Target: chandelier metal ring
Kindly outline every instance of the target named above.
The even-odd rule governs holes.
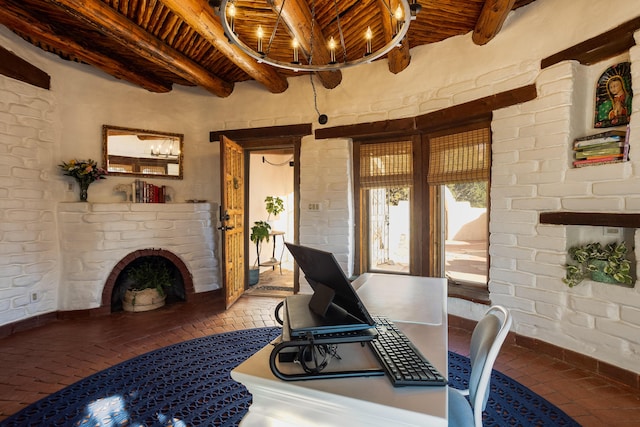
[[[236,45],[244,52],[261,63],[265,63],[276,67],[296,71],[332,71],[372,62],[388,53],[402,43],[408,31],[410,23],[416,13],[415,7],[411,7],[408,0],[397,0],[398,8],[401,12],[391,10],[388,4],[386,8],[390,15],[382,18],[393,20],[395,33],[389,41],[376,51],[368,52],[371,48],[371,34],[370,29],[366,37],[366,54],[347,60],[342,61],[336,60],[335,50],[337,46],[335,40],[333,46],[326,48],[331,51],[331,61],[325,64],[314,63],[315,59],[307,63],[297,59],[311,56],[312,52],[298,54],[295,38],[290,37],[293,43],[291,61],[284,60],[270,56],[270,48],[279,24],[286,28],[287,33],[291,34],[285,23],[281,21],[281,14],[284,7],[284,2],[280,9],[274,8],[275,20],[275,25],[265,43],[268,49],[263,49],[263,43],[264,31],[261,24],[256,29],[257,38],[255,42],[256,48],[249,47],[249,42],[245,42],[237,31],[237,24],[244,14],[235,12],[236,8],[240,8],[243,0],[222,0],[219,7],[218,14],[225,32],[230,42]],[[314,40],[312,35],[308,45],[312,46],[317,43],[329,45],[334,36],[331,36],[329,42],[325,40]],[[338,39],[342,49],[346,51],[342,34],[342,29],[338,28],[340,33]],[[315,25],[315,16],[312,16],[311,26]],[[311,15],[315,15],[315,6]],[[229,9],[233,11],[230,17]],[[339,23],[339,15],[336,19]]]

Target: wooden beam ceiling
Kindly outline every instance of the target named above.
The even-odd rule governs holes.
[[[68,13],[104,34],[108,35],[116,42],[153,63],[161,65],[174,73],[220,97],[225,97],[231,94],[234,85],[213,75],[184,55],[154,37],[100,1],[89,2],[81,0],[45,0],[63,9]]]
[[[515,0],[486,0],[474,30],[472,37],[472,39],[476,45],[483,45],[487,43],[496,36],[501,29],[504,22],[514,6]]]
[[[85,48],[68,37],[57,35],[51,27],[47,26],[27,12],[12,5],[7,5],[0,9],[0,23],[21,33],[34,35],[48,45],[64,51],[73,50],[79,59],[103,71],[108,74],[120,76],[125,80],[135,85],[140,86],[152,92],[165,93],[171,91],[171,83],[152,80],[130,70],[128,66],[107,56]]]
[[[270,5],[277,14],[281,10],[281,18],[290,30],[292,36],[298,40],[306,58],[313,57],[317,63],[330,63],[330,53],[327,47],[328,43],[321,31],[320,25],[314,21],[311,11],[307,3],[303,0],[267,0]],[[342,73],[339,71],[323,71],[315,73],[325,88],[331,89],[336,87],[342,81]],[[313,39],[314,41],[313,46],[308,42]]]
[[[259,63],[236,47],[229,43],[221,23],[213,15],[211,7],[206,2],[198,0],[162,0],[162,2],[207,40],[218,50],[230,60],[257,81],[261,83],[272,93],[282,93],[289,87],[286,79],[273,68]]]
[[[220,97],[226,97],[232,92],[235,83],[253,79],[272,93],[283,93],[288,87],[287,77],[308,74],[305,70],[295,71],[272,67],[249,56],[228,40],[216,11],[215,0],[0,0],[0,22],[32,44],[63,59],[91,65],[115,77],[154,92],[169,92],[174,85],[196,85]],[[273,44],[274,58],[289,58],[292,50],[286,34],[295,35],[302,44],[302,50],[316,58],[316,63],[331,57],[325,40],[339,32],[341,41],[345,41],[344,58],[364,53],[364,32],[369,25],[374,33],[374,50],[392,39],[396,28],[389,19],[379,19],[377,12],[383,10],[385,15],[398,4],[395,0],[343,0],[337,5],[331,0],[314,0],[313,8],[322,12],[312,21],[309,0],[244,0],[244,30],[265,23],[272,25],[274,21],[265,20],[265,14],[284,5],[282,24],[284,38]],[[406,38],[386,55],[389,70],[396,74],[407,68],[411,61],[410,48],[443,40],[472,31],[474,43],[483,44],[492,39],[500,30],[509,12],[536,0],[449,0],[445,2],[418,0],[423,9],[411,23]],[[334,88],[342,82],[341,71],[323,71],[315,74],[325,88]],[[312,46],[304,44],[313,34],[314,40],[322,40]],[[618,44],[629,45],[627,38]],[[339,18],[329,11],[336,9]]]

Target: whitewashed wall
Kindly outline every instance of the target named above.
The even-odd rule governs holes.
[[[559,227],[538,225],[539,211],[561,209],[640,211],[637,160],[625,165],[598,166],[587,171],[569,170],[570,140],[585,131],[588,104],[596,70],[582,70],[575,64],[560,64],[542,72],[539,60],[625,22],[639,14],[636,3],[628,0],[537,1],[511,14],[497,37],[485,46],[474,45],[469,34],[412,50],[411,66],[394,76],[383,61],[343,71],[343,83],[331,91],[316,85],[318,111],[330,117],[326,127],[414,116],[533,83],[537,84],[540,99],[497,112],[493,123],[495,152],[492,190],[491,283],[492,298],[514,310],[516,331],[640,373],[638,342],[640,336],[639,307],[636,290],[605,290],[589,283],[571,290],[561,285],[565,232]],[[63,158],[100,156],[100,125],[108,124],[185,133],[186,179],[175,183],[178,197],[219,200],[218,145],[208,143],[208,131],[312,122],[318,128],[313,90],[307,77],[289,79],[289,88],[284,94],[271,94],[254,82],[238,84],[229,98],[219,99],[198,89],[178,88],[168,94],[151,94],[105,76],[89,67],[63,61],[33,48],[0,26],[0,43],[52,75],[52,91],[44,95],[51,105],[40,109],[51,124],[51,154],[33,155],[43,174],[28,179],[40,188],[51,188],[51,202],[76,200],[77,190],[65,191],[65,178],[59,177],[55,165]],[[336,252],[346,271],[351,272],[353,248],[350,142],[345,140],[316,141],[311,136],[303,139],[301,158],[301,242]],[[0,320],[2,324],[33,315],[33,309],[13,304],[29,290],[55,286],[55,280],[34,282],[21,288],[12,271],[23,262],[17,246],[4,246],[0,268]],[[23,200],[13,188],[16,181],[13,167],[0,173],[2,204]],[[119,201],[110,188],[123,180],[115,177],[91,186],[89,200]],[[451,313],[477,320],[487,307],[463,301],[449,300]],[[1,131],[1,136],[12,141],[0,146],[0,159],[7,152],[19,152],[26,139]],[[2,209],[2,230],[28,226],[13,218],[6,224],[7,210]],[[13,117],[4,95],[0,103],[2,126]],[[24,90],[23,85],[0,76],[0,87],[12,86],[11,94]],[[636,47],[630,53],[635,81],[639,83]],[[312,213],[303,208],[310,202],[322,202],[323,210]],[[58,256],[54,238],[46,258],[55,261]],[[47,297],[47,312],[59,306],[55,296]],[[638,112],[635,106],[631,133],[637,135]],[[55,275],[58,267],[49,266],[49,273]],[[605,199],[616,203],[598,204]]]
[[[50,166],[58,160],[59,144],[59,110],[57,98],[54,93],[0,76],[0,325],[56,310],[58,305],[58,291],[60,271],[60,261],[55,214],[57,199]]]

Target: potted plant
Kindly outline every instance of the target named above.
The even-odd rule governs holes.
[[[137,312],[153,310],[160,307],[165,304],[166,294],[165,290],[173,285],[172,278],[166,263],[157,258],[151,257],[129,267],[126,271],[130,284],[123,298],[123,310]]]
[[[256,245],[256,249],[258,256],[256,260],[256,264],[249,269],[249,285],[253,286],[259,282],[259,267],[260,266],[256,265],[259,258],[260,252],[260,244],[264,241],[269,241],[269,234],[272,227],[265,221],[255,221],[253,226],[251,228],[250,240]]]
[[[631,262],[626,258],[627,252],[627,248],[624,242],[618,243],[611,243],[604,246],[597,242],[573,247],[569,248],[569,255],[577,264],[566,264],[566,276],[562,281],[570,287],[577,286],[584,278],[605,283],[614,283],[628,285],[633,285],[633,280],[631,273]]]
[[[268,215],[267,221],[271,220],[271,214],[275,217],[285,210],[284,205],[284,201],[280,197],[274,196],[267,196],[265,199],[266,208]]]

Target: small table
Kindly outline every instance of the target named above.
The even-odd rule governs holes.
[[[273,245],[272,256],[269,261],[261,262],[260,259],[260,246],[257,247],[257,262],[258,266],[271,266],[273,270],[275,270],[275,266],[279,266],[280,270],[280,274],[282,274],[282,267],[281,263],[284,252],[284,248],[285,238],[284,239],[285,232],[281,231],[272,231],[268,234],[273,238]],[[281,235],[282,241],[282,247],[280,255],[280,259],[275,259],[276,247],[276,237]]]
[[[247,387],[253,396],[253,402],[241,424],[242,427],[287,426],[385,426],[447,426],[447,410],[448,400],[446,387],[393,387],[386,376],[310,380],[304,381],[283,381],[275,377],[269,367],[269,358],[273,345],[269,344],[230,372],[233,378]],[[385,315],[391,318],[397,325],[444,376],[448,376],[446,286],[446,279],[382,274],[364,274],[352,283],[370,313]],[[336,363],[336,369],[347,369],[380,366],[368,347],[357,344],[341,345],[337,348],[342,360],[331,362],[330,367]],[[294,364],[288,364],[292,370],[298,367]]]

